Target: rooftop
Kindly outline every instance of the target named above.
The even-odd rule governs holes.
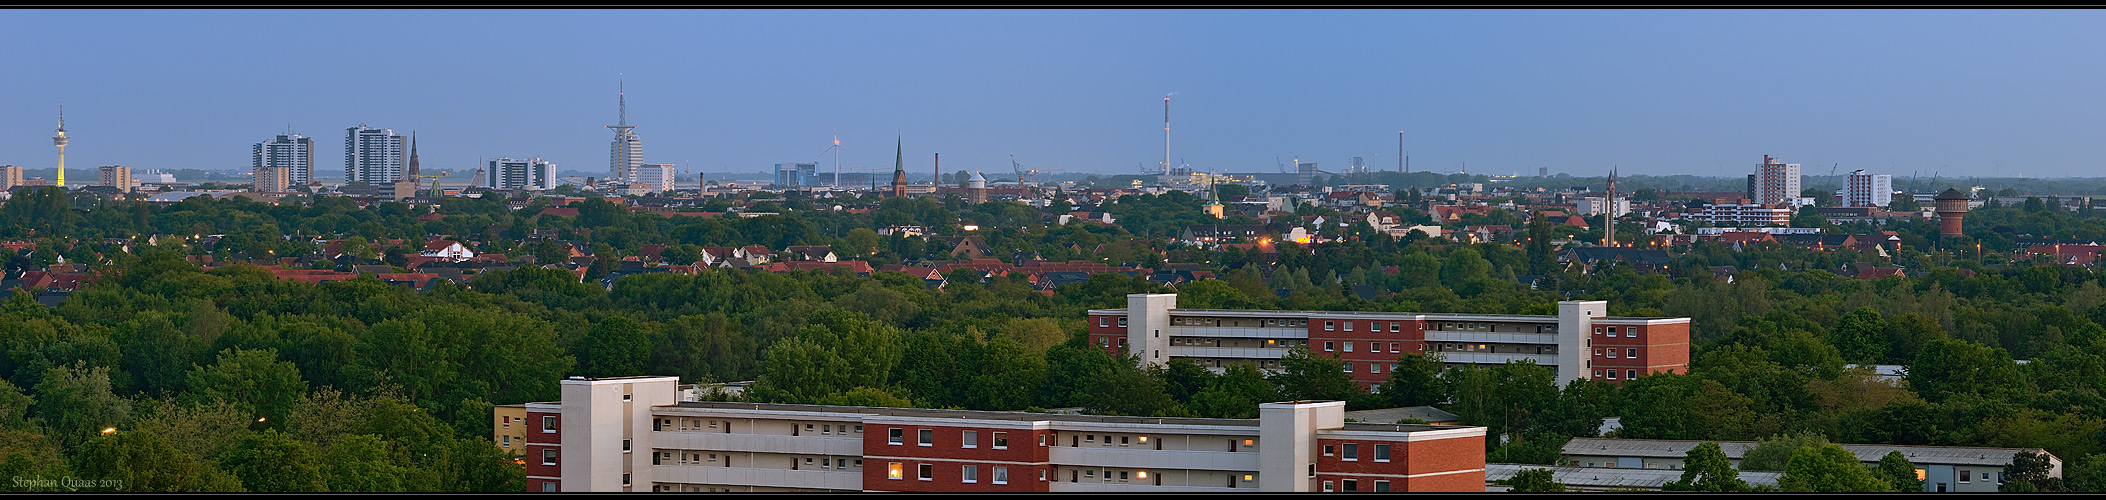
[[[1900,451],[1910,461],[1919,464],[2002,466],[2011,463],[2013,455],[2023,451],[2046,451],[2036,448],[2003,448],[1866,444],[1836,444],[1851,452],[1864,462],[1876,462],[1889,452]],[[1705,441],[1590,438],[1576,438],[1565,444],[1562,454],[1588,456],[1623,456],[1673,458],[1684,458],[1687,452]],[[1729,459],[1740,460],[1755,443],[1748,441],[1716,441]]]
[[[803,412],[851,413],[881,416],[945,419],[1005,420],[1023,422],[1064,422],[1239,427],[1258,428],[1259,419],[1184,418],[1119,416],[962,410],[787,404],[724,402],[681,402],[674,406],[682,408]],[[1416,432],[1470,428],[1469,426],[1376,424],[1347,423],[1345,430],[1361,430],[1407,432]]]
[[[1656,489],[1668,482],[1679,480],[1684,471],[1672,469],[1605,468],[1597,467],[1553,466],[1529,464],[1486,463],[1485,476],[1487,482],[1512,478],[1523,469],[1549,469],[1553,471],[1553,481],[1567,485],[1590,488],[1643,488]],[[1738,477],[1751,485],[1777,486],[1782,473],[1766,471],[1741,471]]]

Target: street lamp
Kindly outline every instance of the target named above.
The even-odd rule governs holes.
[[[104,435],[110,435],[116,433],[117,429],[113,427],[106,427],[100,432]]]

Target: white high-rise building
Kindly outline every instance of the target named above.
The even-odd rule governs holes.
[[[1759,204],[1790,204],[1800,197],[1801,189],[1801,164],[1783,164],[1765,154],[1763,164],[1759,166],[1755,179],[1755,202]]]
[[[362,181],[375,186],[391,184],[404,179],[407,149],[401,136],[396,134],[390,129],[375,129],[362,124],[347,129],[345,145],[345,160],[346,182]]]
[[[1602,197],[1586,197],[1581,199],[1576,208],[1582,215],[1598,215],[1604,212],[1613,210],[1613,217],[1620,217],[1631,212],[1629,198],[1620,197],[1616,198],[1613,203],[1607,201]]]
[[[296,134],[279,134],[271,141],[252,145],[252,169],[259,171],[282,167],[287,169],[287,175],[284,180],[287,184],[300,185],[312,181],[313,159],[313,144],[310,138]]]
[[[1856,170],[1849,174],[1843,202],[1847,206],[1853,207],[1868,206],[1885,207],[1889,205],[1893,193],[1891,175],[1881,174],[1866,174],[1864,170]]]
[[[619,103],[619,120],[617,125],[610,125],[605,127],[615,130],[616,135],[610,146],[610,162],[609,181],[627,183],[635,182],[638,167],[642,166],[644,161],[643,150],[640,140],[633,130],[636,127],[626,124],[626,113],[625,90],[618,95]]]
[[[488,161],[485,167],[484,186],[496,189],[550,190],[555,188],[556,178],[554,165],[537,157],[521,160],[502,157]]]
[[[641,164],[636,168],[634,177],[628,184],[633,188],[645,188],[655,192],[662,192],[674,190],[675,164]]]

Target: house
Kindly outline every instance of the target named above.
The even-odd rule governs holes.
[[[1255,224],[1244,224],[1240,225],[1197,225],[1185,227],[1178,241],[1188,244],[1205,244],[1222,243],[1236,238],[1251,239],[1256,239],[1269,233],[1264,226]]]
[[[1622,262],[1640,270],[1663,269],[1671,263],[1671,257],[1664,250],[1652,250],[1622,247],[1569,247],[1559,256],[1559,260],[1575,265],[1583,265],[1585,270],[1598,266],[1618,262]]]
[[[955,245],[949,253],[954,257],[962,257],[970,259],[990,256],[994,255],[990,246],[978,236],[957,237],[952,241]]]
[[[434,240],[427,243],[418,256],[422,257],[460,262],[468,260],[475,256],[475,252],[468,249],[459,242],[447,240]]]
[[[667,245],[661,244],[645,244],[640,247],[637,257],[648,264],[654,264],[662,262],[662,253]]]
[[[767,263],[773,260],[775,252],[764,246],[756,245],[750,245],[738,248],[734,255],[735,258],[747,261],[751,266],[759,266]]]
[[[553,207],[544,209],[538,214],[541,216],[579,217],[579,212],[577,208],[563,207]]]
[[[1845,234],[1788,234],[1775,236],[1777,241],[1800,248],[1821,251],[1831,251],[1843,248],[1856,248],[1858,242],[1854,236]]]
[[[801,245],[787,247],[783,254],[791,258],[804,261],[835,262],[839,260],[829,246],[819,245]]]
[[[868,276],[875,271],[866,261],[854,260],[825,262],[817,261],[781,261],[770,264],[765,270],[776,273],[795,271],[815,271],[828,272],[839,269],[844,269],[855,273],[860,276]]]
[[[707,267],[721,267],[729,265],[729,261],[734,259],[739,250],[735,247],[701,247],[701,251],[697,256],[695,264]]]
[[[2019,452],[2045,453],[2050,465],[2049,477],[2062,477],[2063,467],[2060,459],[2040,448],[2004,448],[1867,444],[1837,444],[1866,464],[1875,464],[1889,452],[1899,452],[1918,467],[1918,477],[1924,477],[1924,492],[1994,492],[2000,489],[2000,474]],[[1565,466],[1614,468],[1610,473],[1636,469],[1680,470],[1688,451],[1707,441],[1593,438],[1573,438],[1562,449]],[[1732,464],[1738,467],[1746,452],[1757,444],[1749,441],[1710,441],[1717,443]]]

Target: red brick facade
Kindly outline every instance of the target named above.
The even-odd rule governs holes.
[[[1041,480],[1042,474],[1050,476],[1047,444],[1054,438],[1052,431],[1023,428],[972,427],[872,423],[867,425],[863,443],[864,471],[864,490],[869,491],[919,492],[1047,492],[1049,483]],[[974,482],[964,482],[964,466],[976,466],[977,476]],[[996,467],[1007,468],[1006,484],[996,484]],[[932,439],[927,447],[919,444],[922,430],[928,430]],[[967,431],[975,432],[974,447],[966,447],[964,442]],[[900,444],[891,444],[891,429],[900,429]],[[900,465],[899,479],[891,478],[893,462]],[[921,479],[922,465],[928,465],[929,479]],[[1006,446],[997,447],[998,439],[1006,441]]]
[[[1592,326],[1590,351],[1591,371],[1601,372],[1593,378],[1599,381],[1618,383],[1631,379],[1633,374],[1640,376],[1656,373],[1685,373],[1688,360],[1688,323],[1649,325],[1605,323]],[[1608,334],[1612,328],[1615,332],[1614,337]],[[1617,372],[1613,375],[1609,374],[1610,369]]]
[[[524,454],[527,492],[553,491],[545,489],[544,483],[559,483],[554,479],[541,479],[560,477],[561,451],[560,414],[555,412],[529,410],[524,423],[526,440]],[[546,449],[556,451],[556,462],[545,464]],[[553,419],[555,424],[551,430],[545,419]]]
[[[1387,492],[1482,492],[1484,487],[1483,436],[1413,441],[1320,438],[1318,442],[1320,453],[1316,460],[1319,482],[1330,482],[1331,492],[1377,492],[1381,482],[1387,482]],[[1387,460],[1378,460],[1383,451],[1378,446],[1388,446]],[[1354,445],[1349,459],[1347,445]]]
[[[1415,320],[1376,320],[1335,317],[1329,318],[1316,317],[1309,320],[1308,329],[1309,351],[1312,355],[1333,357],[1350,364],[1349,375],[1364,388],[1387,381],[1390,367],[1405,353],[1422,353],[1424,348],[1424,322]],[[1382,371],[1378,372],[1372,367],[1378,362]],[[1347,343],[1351,344],[1349,353]]]

